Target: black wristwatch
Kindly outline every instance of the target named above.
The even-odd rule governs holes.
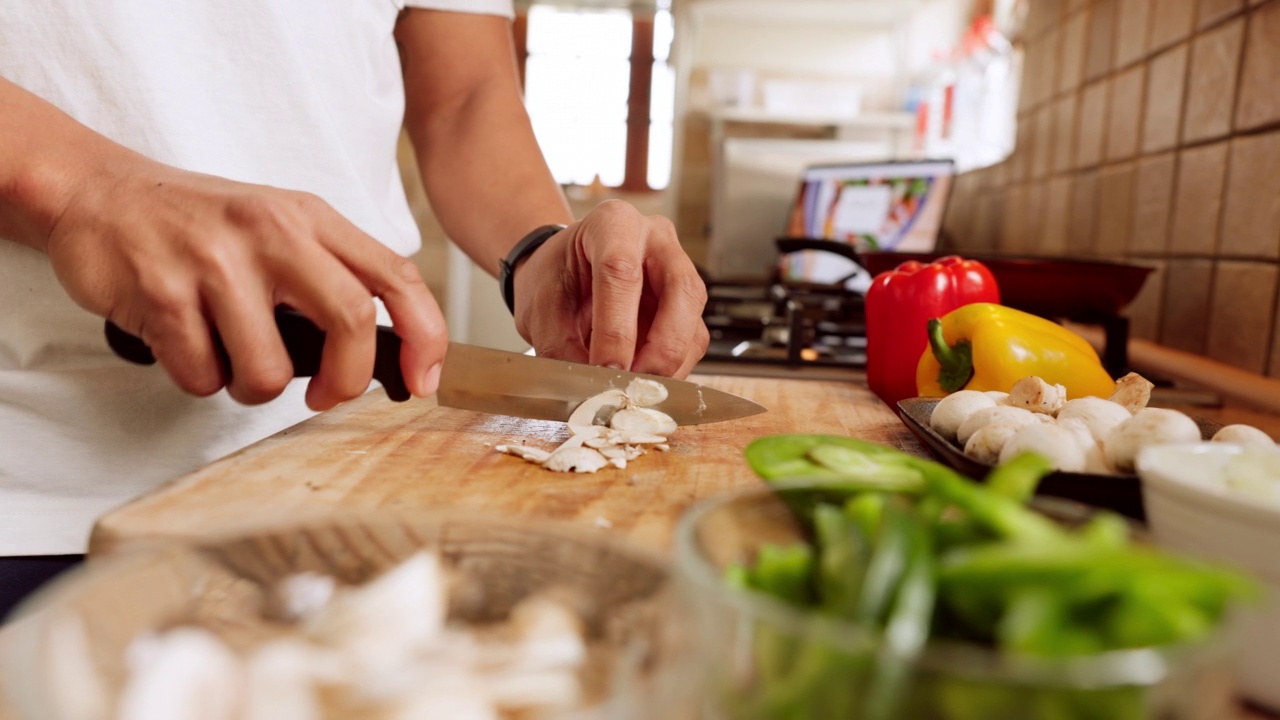
[[[505,258],[499,261],[500,267],[499,280],[503,297],[510,311],[514,316],[514,270],[521,261],[552,237],[568,226],[561,224],[549,224],[538,227],[518,241]]]

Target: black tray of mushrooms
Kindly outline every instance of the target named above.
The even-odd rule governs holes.
[[[1208,440],[1271,443],[1271,438],[1253,427],[1235,425],[1225,428],[1211,421],[1191,417],[1176,410],[1146,407],[1152,384],[1134,373],[1118,381],[1116,394],[1109,398],[1090,397],[1067,400],[1064,388],[1033,377],[1021,380],[1007,393],[963,390],[943,398],[912,398],[898,402],[898,412],[907,425],[941,462],[974,479],[983,479],[996,464],[1028,449],[1047,456],[1057,469],[1042,480],[1037,493],[1064,498],[1112,510],[1138,520],[1145,520],[1141,488],[1133,466],[1139,450],[1148,445]]]

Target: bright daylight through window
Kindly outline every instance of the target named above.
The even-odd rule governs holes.
[[[664,8],[649,16],[622,10],[574,10],[536,4],[528,10],[525,76],[526,102],[536,134],[557,180],[563,184],[591,185],[597,176],[604,186],[630,189],[665,188],[670,178],[674,97],[674,71],[668,61],[674,33],[671,13]],[[632,72],[633,42],[639,27],[651,20],[653,44],[651,72]],[[628,102],[632,92],[641,98],[647,88],[650,99],[647,117],[631,117],[631,133],[628,126]],[[636,82],[648,82],[649,88],[633,87]],[[648,166],[627,168],[628,162]],[[639,152],[647,140],[647,153]]]

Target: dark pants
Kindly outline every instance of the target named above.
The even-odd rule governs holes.
[[[84,559],[84,555],[56,555],[44,556],[0,557],[0,623],[18,603],[48,581],[63,572],[81,563]]]

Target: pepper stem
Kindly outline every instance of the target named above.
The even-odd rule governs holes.
[[[948,345],[944,337],[941,320],[935,318],[928,321],[929,340],[932,351],[940,366],[938,378],[939,386],[948,394],[962,389],[973,376],[972,347],[970,341],[962,341],[953,346]]]

